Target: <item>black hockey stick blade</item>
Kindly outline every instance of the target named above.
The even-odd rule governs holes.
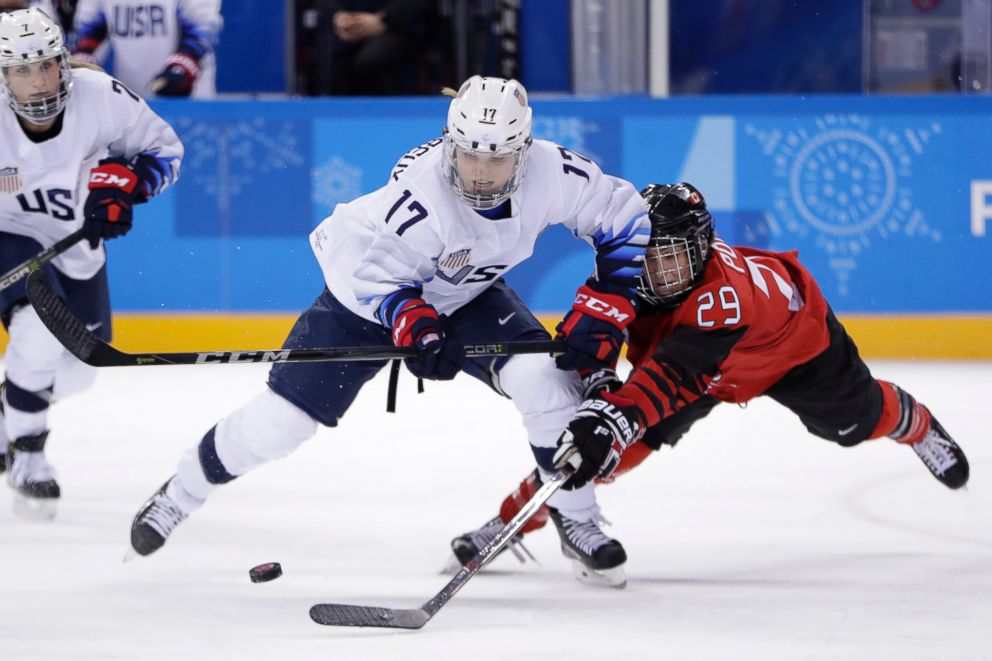
[[[9,287],[49,262],[73,246],[84,238],[84,231],[80,229],[60,240],[34,257],[17,266],[0,277],[0,291]]]
[[[507,545],[517,533],[544,505],[547,501],[564,483],[573,472],[570,466],[559,471],[537,490],[534,495],[488,544],[479,551],[437,594],[418,609],[394,609],[381,607],[326,603],[313,605],[310,610],[310,619],[319,624],[336,626],[420,629],[477,573]]]
[[[420,352],[414,347],[385,347],[371,346],[316,349],[292,349],[192,352],[125,353],[113,347],[91,332],[67,307],[52,287],[45,273],[39,270],[30,274],[27,283],[28,298],[44,324],[67,350],[86,364],[97,367],[127,366],[256,363],[328,361],[366,361],[416,357]],[[522,341],[485,343],[465,346],[465,354],[469,357],[481,357],[536,353],[554,354],[561,351],[560,345],[552,341]]]

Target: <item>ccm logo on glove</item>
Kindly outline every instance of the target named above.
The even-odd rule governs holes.
[[[129,192],[133,189],[136,182],[136,178],[133,172],[122,166],[104,166],[104,170],[95,170],[91,171],[89,183],[89,188],[108,187],[118,187]],[[115,170],[119,172],[107,171],[109,170]]]
[[[580,291],[577,295],[573,305],[573,309],[589,313],[593,316],[605,320],[615,320],[615,323],[622,326],[627,324],[633,314],[632,310],[628,311],[622,311],[616,306],[595,296]]]

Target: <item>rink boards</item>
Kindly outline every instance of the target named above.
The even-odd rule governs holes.
[[[892,357],[992,358],[992,240],[989,235],[992,204],[992,99],[981,97],[889,97],[831,96],[788,98],[767,96],[684,99],[535,99],[535,136],[553,140],[598,161],[606,170],[642,186],[653,181],[690,180],[705,192],[724,240],[775,250],[797,250],[868,355]],[[177,128],[188,150],[179,185],[138,210],[132,234],[109,245],[111,286],[120,342],[131,348],[181,349],[278,344],[296,313],[310,304],[323,285],[306,234],[338,204],[381,186],[397,158],[408,149],[439,135],[447,102],[441,99],[157,101],[154,107]],[[541,236],[534,258],[516,268],[507,279],[533,309],[547,313],[552,324],[592,268],[592,251],[557,226]]]

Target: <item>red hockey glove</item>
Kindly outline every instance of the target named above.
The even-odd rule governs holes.
[[[91,248],[96,249],[101,239],[111,239],[126,234],[132,227],[133,195],[139,181],[138,175],[120,159],[105,159],[90,171],[89,183],[88,187],[90,191],[84,204],[84,221],[83,228]]]
[[[559,469],[570,463],[576,471],[562,487],[566,489],[577,489],[596,477],[608,478],[620,463],[620,458],[625,449],[643,436],[644,425],[643,418],[635,405],[629,400],[610,393],[605,393],[600,397],[584,401],[557,441],[558,448],[553,458],[555,467]]]
[[[417,377],[435,380],[451,380],[460,370],[459,361],[463,353],[461,344],[455,340],[446,337],[441,320],[435,308],[420,298],[411,298],[403,303],[395,315],[392,330],[392,337],[395,345],[401,347],[414,346],[423,352],[422,358],[412,358],[405,361],[408,369]]]
[[[615,366],[624,340],[624,330],[634,319],[635,309],[632,303],[621,295],[597,291],[587,284],[579,288],[572,308],[556,328],[556,340],[564,340],[565,352],[556,357],[556,365],[563,370],[591,370]]]
[[[191,57],[182,53],[175,53],[166,60],[164,69],[154,78],[151,84],[151,89],[157,96],[166,97],[188,97],[192,93],[193,85],[200,72],[197,62]]]

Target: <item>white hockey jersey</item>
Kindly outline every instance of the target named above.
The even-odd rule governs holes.
[[[141,154],[145,172],[138,190],[141,197],[152,197],[177,179],[184,148],[174,130],[152,111],[143,100],[107,74],[87,69],[73,69],[73,90],[64,111],[62,130],[55,137],[36,144],[28,138],[13,112],[6,108],[0,109],[0,231],[31,237],[48,247],[81,227],[83,222],[83,205],[88,194],[89,172],[101,159],[118,156],[128,158]],[[83,280],[92,277],[106,260],[102,245],[93,251],[84,240],[54,260],[55,267],[70,277]]]
[[[346,204],[340,204],[309,236],[329,290],[348,310],[377,323],[376,312],[384,299],[402,288],[415,287],[423,289],[423,299],[448,315],[473,299],[495,280],[532,255],[537,237],[552,224],[563,224],[575,234],[600,249],[626,251],[626,261],[621,270],[638,273],[651,228],[643,200],[630,183],[604,174],[597,165],[554,143],[536,139],[530,147],[526,173],[519,188],[510,196],[511,217],[493,221],[476,212],[454,195],[442,175],[442,142],[439,138],[406,154],[397,164],[386,186]]]
[[[221,0],[79,0],[75,12],[76,50],[92,53],[103,40],[108,40],[114,54],[112,73],[128,87],[145,97],[154,96],[149,84],[164,68],[166,59],[180,48],[199,62],[200,73],[193,86],[192,98],[210,98],[216,95],[216,67],[213,50],[222,26]]]

